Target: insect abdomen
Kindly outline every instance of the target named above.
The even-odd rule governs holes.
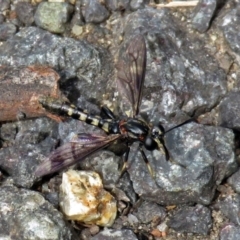
[[[55,99],[48,97],[40,97],[39,101],[43,107],[51,112],[64,116],[68,116],[75,119],[86,122],[88,124],[96,126],[103,129],[106,132],[111,132],[110,127],[110,123],[113,122],[109,119],[103,119],[98,116],[94,116],[89,114],[84,110],[77,108],[73,105],[68,104],[61,101],[62,100]]]

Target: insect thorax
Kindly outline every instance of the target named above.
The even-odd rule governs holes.
[[[127,136],[133,138],[133,139],[144,140],[144,138],[148,135],[150,130],[147,124],[141,120],[137,118],[128,118],[130,119],[120,121],[119,126],[121,133],[126,135],[127,133]]]

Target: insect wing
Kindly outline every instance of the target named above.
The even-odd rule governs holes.
[[[37,168],[35,171],[35,176],[39,177],[53,173],[63,169],[74,164],[79,161],[80,161],[94,153],[106,147],[121,136],[120,134],[105,136],[100,136],[88,134],[82,133],[84,134],[79,134],[77,138],[61,146],[51,153],[49,157],[41,164]]]
[[[127,100],[132,109],[132,118],[138,114],[142,96],[142,90],[144,83],[145,74],[146,66],[146,47],[144,38],[140,34],[132,39],[126,51],[125,55],[119,57],[119,61],[116,67],[118,71],[117,76],[117,84],[118,90]]]

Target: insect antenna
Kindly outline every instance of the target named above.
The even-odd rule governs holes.
[[[192,122],[196,122],[196,119],[195,118],[191,118],[181,123],[180,124],[173,127],[167,130],[168,131],[163,131],[163,135],[164,135],[169,132],[173,130],[186,124]],[[163,128],[161,124],[160,126]]]
[[[161,137],[159,137],[160,142],[162,143],[163,149],[165,153],[167,161],[173,162],[173,163],[178,165],[184,168],[185,170],[186,168],[187,167],[175,161],[171,158],[170,157],[169,151],[168,150],[163,139],[164,135],[169,132],[188,123],[192,122],[196,122],[196,119],[192,118],[189,119],[178,125],[171,128],[166,131],[163,131]]]

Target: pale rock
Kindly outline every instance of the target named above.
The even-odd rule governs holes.
[[[102,226],[111,226],[115,219],[117,211],[116,201],[112,195],[103,189],[102,181],[100,177],[97,173],[90,171],[80,171],[70,170],[63,174],[62,179],[62,183],[60,187],[60,206],[63,212],[69,220],[74,220],[82,222],[86,224],[94,224]]]

